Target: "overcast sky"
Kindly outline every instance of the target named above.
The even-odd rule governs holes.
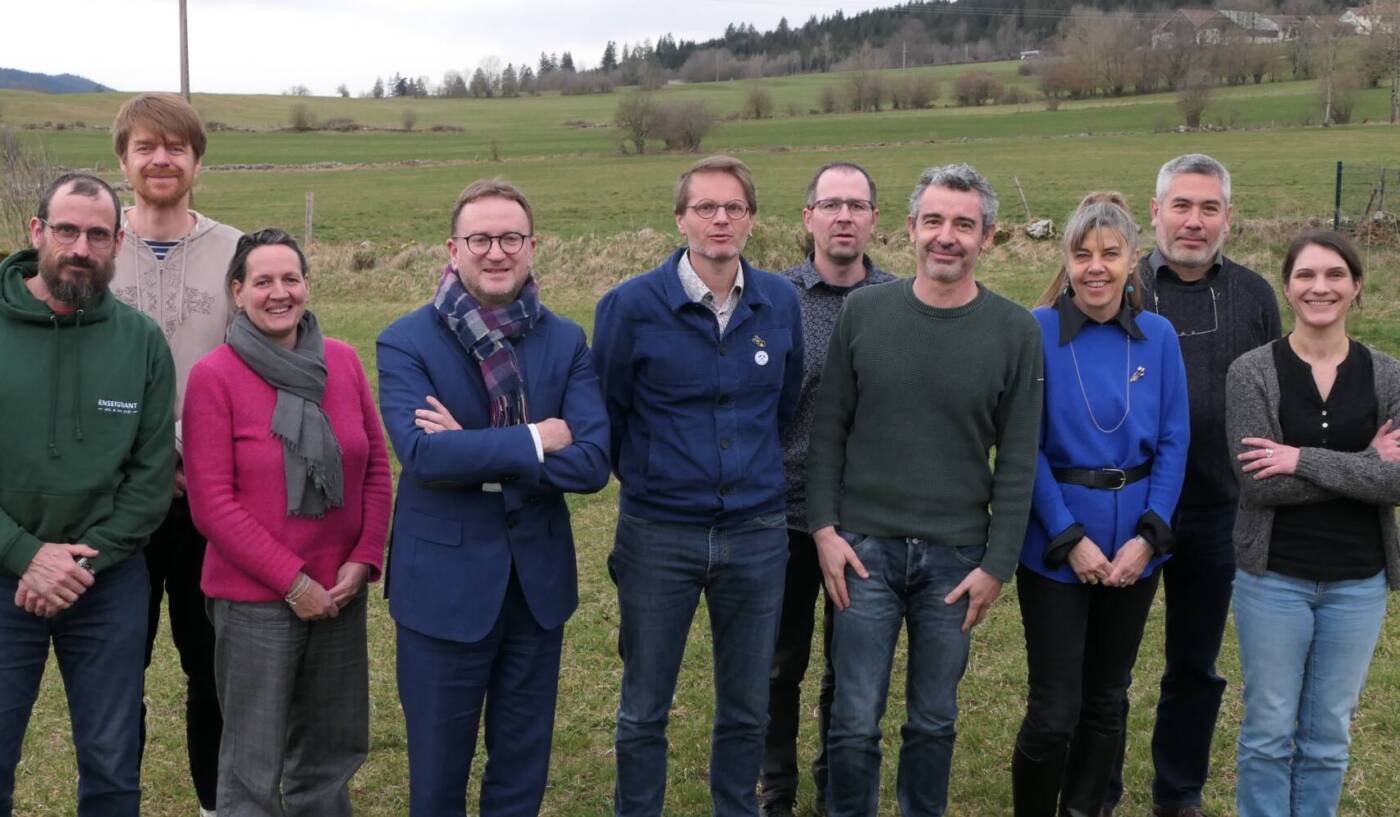
[[[484,57],[494,55],[506,62],[537,64],[539,52],[572,52],[577,65],[596,67],[607,41],[638,42],[670,32],[679,38],[701,40],[721,35],[727,22],[751,23],[761,30],[771,29],[785,15],[793,26],[840,9],[849,14],[895,3],[891,0],[498,0],[188,0],[192,91],[226,93],[278,93],[298,83],[327,96],[342,82],[354,93],[369,89],[377,75],[428,76],[436,85],[448,69],[473,70]],[[122,91],[179,90],[178,0],[27,0],[6,5],[5,28],[9,33],[0,52],[0,66],[50,74],[75,73]]]

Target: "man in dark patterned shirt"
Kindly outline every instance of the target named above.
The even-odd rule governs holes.
[[[802,221],[813,239],[813,250],[804,262],[783,273],[795,285],[801,305],[805,348],[805,365],[796,416],[782,439],[790,551],[781,621],[770,681],[769,723],[762,769],[762,806],[765,817],[788,817],[793,813],[798,779],[796,748],[800,710],[800,686],[809,661],[814,624],[814,602],[823,581],[815,547],[806,522],[805,465],[816,397],[833,327],[847,295],[859,287],[893,281],[894,276],[876,267],[864,252],[878,220],[875,184],[863,168],[847,162],[833,162],[818,169],[808,186]],[[832,672],[828,662],[822,680],[819,727],[821,747],[812,768],[816,790],[814,811],[824,812],[826,775],[825,736],[832,691]],[[829,644],[831,611],[828,603],[824,617],[823,644]]]

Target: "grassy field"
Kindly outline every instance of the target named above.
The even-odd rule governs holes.
[[[197,207],[243,228],[279,223],[300,233],[305,192],[316,193],[316,245],[313,249],[313,305],[328,333],[353,343],[374,373],[374,337],[390,320],[425,301],[446,258],[440,244],[451,199],[471,178],[502,173],[522,184],[533,198],[542,242],[536,265],[547,304],[591,329],[593,302],[617,280],[655,264],[675,241],[668,203],[672,181],[692,156],[619,157],[611,130],[562,127],[565,120],[607,121],[616,97],[546,98],[487,102],[311,100],[327,116],[340,105],[359,121],[395,126],[401,107],[417,107],[421,125],[441,120],[475,125],[463,134],[392,133],[312,134],[221,132],[213,134],[207,163],[264,162],[285,166],[340,160],[353,168],[206,172],[200,183]],[[1400,131],[1388,127],[1290,128],[1206,133],[1158,133],[1158,115],[1177,121],[1170,96],[1080,103],[1059,111],[984,109],[793,117],[726,124],[706,147],[731,149],[753,165],[762,203],[760,223],[747,254],[762,267],[781,268],[799,259],[801,191],[815,166],[840,157],[868,165],[880,186],[886,216],[871,252],[881,264],[903,275],[912,273],[912,251],[902,234],[903,200],[921,166],[966,159],[987,172],[1002,194],[1004,222],[1024,221],[1012,178],[1021,180],[1032,211],[1058,220],[1087,189],[1125,190],[1144,224],[1154,171],[1167,157],[1191,150],[1209,151],[1231,165],[1239,214],[1230,253],[1274,280],[1286,239],[1306,220],[1329,215],[1335,161],[1400,166]],[[621,668],[616,653],[617,607],[604,563],[615,523],[616,490],[572,501],[579,551],[581,607],[567,627],[552,778],[543,813],[554,817],[593,817],[611,812],[613,719]],[[1024,651],[1013,588],[1006,588],[989,621],[978,630],[965,682],[950,814],[960,817],[1010,814],[1009,756],[1024,705]],[[1393,815],[1400,787],[1392,768],[1400,745],[1400,626],[1392,616],[1384,630],[1357,720],[1343,815]],[[404,728],[393,677],[393,627],[381,598],[371,608],[372,751],[353,785],[357,812],[378,817],[406,813],[407,783]],[[667,814],[708,814],[707,754],[712,702],[708,623],[697,616],[670,726],[672,749]],[[195,804],[184,765],[181,680],[177,659],[163,631],[149,681],[151,743],[145,766],[145,813],[159,817],[194,814]],[[18,814],[48,817],[71,813],[75,772],[59,675],[51,665],[27,739],[18,782]],[[1150,767],[1146,745],[1162,662],[1160,601],[1150,622],[1134,685],[1125,817],[1147,814]],[[1367,305],[1352,324],[1356,334],[1392,354],[1400,354],[1400,247],[1367,242]],[[1059,260],[1054,246],[1015,237],[984,255],[978,274],[988,285],[1027,305],[1039,293]],[[1233,815],[1234,744],[1240,716],[1239,672],[1232,629],[1220,664],[1231,683],[1216,742],[1206,808],[1211,815]],[[6,121],[108,121],[119,96],[39,98],[0,92]],[[1304,111],[1311,103],[1311,85],[1279,84],[1225,92],[1258,123],[1296,121],[1269,111]],[[280,97],[196,98],[208,117],[236,126],[276,126],[291,101]],[[63,163],[112,165],[103,131],[25,131]],[[893,757],[903,716],[902,684],[897,677],[887,718],[884,815],[893,815]],[[813,755],[815,683],[808,682],[803,763]],[[783,94],[816,96],[823,78],[774,81]],[[736,107],[745,85],[668,89],[666,93],[730,94]],[[504,162],[485,161],[482,141],[499,130]],[[810,782],[804,781],[800,805],[810,801]],[[423,157],[433,165],[400,164]],[[1368,91],[1363,106],[1379,106]]]

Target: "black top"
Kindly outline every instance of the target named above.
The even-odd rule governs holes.
[[[1346,359],[1338,366],[1335,382],[1326,400],[1321,399],[1309,365],[1293,351],[1286,337],[1271,345],[1280,388],[1279,417],[1284,444],[1359,453],[1369,446],[1379,426],[1371,356],[1365,346],[1352,340]],[[1288,576],[1315,581],[1337,581],[1369,578],[1385,568],[1377,506],[1349,498],[1338,498],[1314,504],[1283,506],[1276,508],[1266,569]]]
[[[1199,507],[1234,503],[1238,496],[1235,466],[1225,431],[1225,384],[1229,366],[1239,355],[1278,339],[1282,333],[1279,309],[1273,289],[1260,275],[1221,254],[1206,275],[1194,282],[1183,281],[1174,273],[1157,250],[1143,257],[1139,265],[1144,308],[1168,318],[1177,330],[1187,377],[1191,430],[1186,471],[1179,507]]]

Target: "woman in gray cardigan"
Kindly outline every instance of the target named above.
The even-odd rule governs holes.
[[[1385,613],[1386,590],[1400,588],[1400,540],[1393,511],[1400,500],[1400,430],[1391,430],[1400,413],[1400,362],[1346,336],[1346,315],[1360,300],[1363,270],[1354,247],[1340,234],[1317,231],[1299,236],[1289,249],[1282,269],[1285,297],[1296,318],[1292,334],[1237,358],[1228,373],[1227,431],[1242,467],[1240,507],[1234,531],[1237,564],[1233,601],[1244,680],[1245,713],[1238,741],[1238,817],[1328,817],[1335,815],[1348,760],[1349,728]]]

